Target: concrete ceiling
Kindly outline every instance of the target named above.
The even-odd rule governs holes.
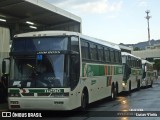
[[[27,24],[24,22],[29,21],[34,22],[36,26],[52,26],[67,23],[71,22],[75,22],[79,24],[81,24],[81,18],[68,12],[57,7],[46,2],[42,0],[0,0],[0,19],[4,19],[8,20],[4,23],[0,22],[0,24],[13,24],[17,23],[22,24]]]

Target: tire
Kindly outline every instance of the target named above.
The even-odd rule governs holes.
[[[148,83],[148,79],[146,83],[146,88],[150,87],[149,86]]]
[[[140,80],[138,80],[137,85],[137,89],[139,92],[140,88]]]
[[[153,81],[151,81],[151,85],[148,87],[151,87],[152,89],[153,85]]]
[[[116,95],[117,97],[119,93],[118,88],[118,83],[116,81]]]
[[[113,83],[111,90],[111,100],[115,100],[116,98],[116,88]]]
[[[83,92],[81,98],[81,109],[83,112],[87,110],[87,94],[86,96],[85,92]]]
[[[131,94],[131,81],[129,81],[129,87],[128,94]]]

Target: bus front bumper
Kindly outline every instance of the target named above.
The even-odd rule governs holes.
[[[69,98],[26,98],[18,97],[20,98],[16,97],[9,97],[8,100],[9,109],[12,110],[69,110],[73,109],[71,108]]]

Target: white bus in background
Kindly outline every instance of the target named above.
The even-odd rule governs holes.
[[[150,62],[146,60],[142,60],[142,66],[143,72],[141,84],[142,87],[152,87],[153,82],[154,78],[153,64]]]
[[[101,40],[82,35],[78,33],[65,31],[41,31],[39,32],[33,32],[15,35],[13,40],[12,45],[10,56],[10,67],[8,92],[9,96],[8,99],[9,109],[14,110],[26,109],[29,110],[71,110],[80,107],[85,110],[88,104],[93,102],[104,98],[110,96],[113,100],[120,91],[121,93],[122,89],[123,69],[121,57],[121,52],[119,46],[114,44],[109,43],[106,41]]]
[[[124,66],[124,70],[123,85],[123,91],[128,91],[130,94],[131,90],[136,89],[138,89],[139,90],[141,86],[141,83],[140,82],[142,78],[142,67],[141,58],[135,56],[129,53],[123,52],[122,53],[122,62]]]

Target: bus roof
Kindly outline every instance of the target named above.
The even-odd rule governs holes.
[[[111,48],[113,48],[117,50],[120,50],[120,48],[117,44],[113,43],[103,40],[102,40],[95,38],[80,34],[80,33],[68,31],[39,31],[35,32],[31,32],[18,34],[14,36],[14,38],[23,37],[37,37],[52,36],[69,36],[73,35],[74,36],[78,36],[83,39],[93,42],[95,42],[95,43],[110,47]]]
[[[130,56],[141,60],[141,58],[133,55],[129,53],[125,52],[122,52],[121,55],[124,56]]]
[[[51,36],[61,36],[72,35],[76,35],[77,37],[78,33],[74,32],[66,31],[37,31],[35,32],[30,32],[18,34],[14,36],[15,38],[18,37],[38,37]]]
[[[143,60],[142,58],[142,64],[149,63],[147,64],[152,64],[152,63],[146,60]]]
[[[98,44],[99,44],[110,47],[111,48],[113,48],[117,50],[121,50],[119,46],[120,45],[118,45],[114,43],[108,42],[108,41],[95,38],[84,35],[80,34],[80,37],[83,39],[85,39],[89,41],[94,42]]]

